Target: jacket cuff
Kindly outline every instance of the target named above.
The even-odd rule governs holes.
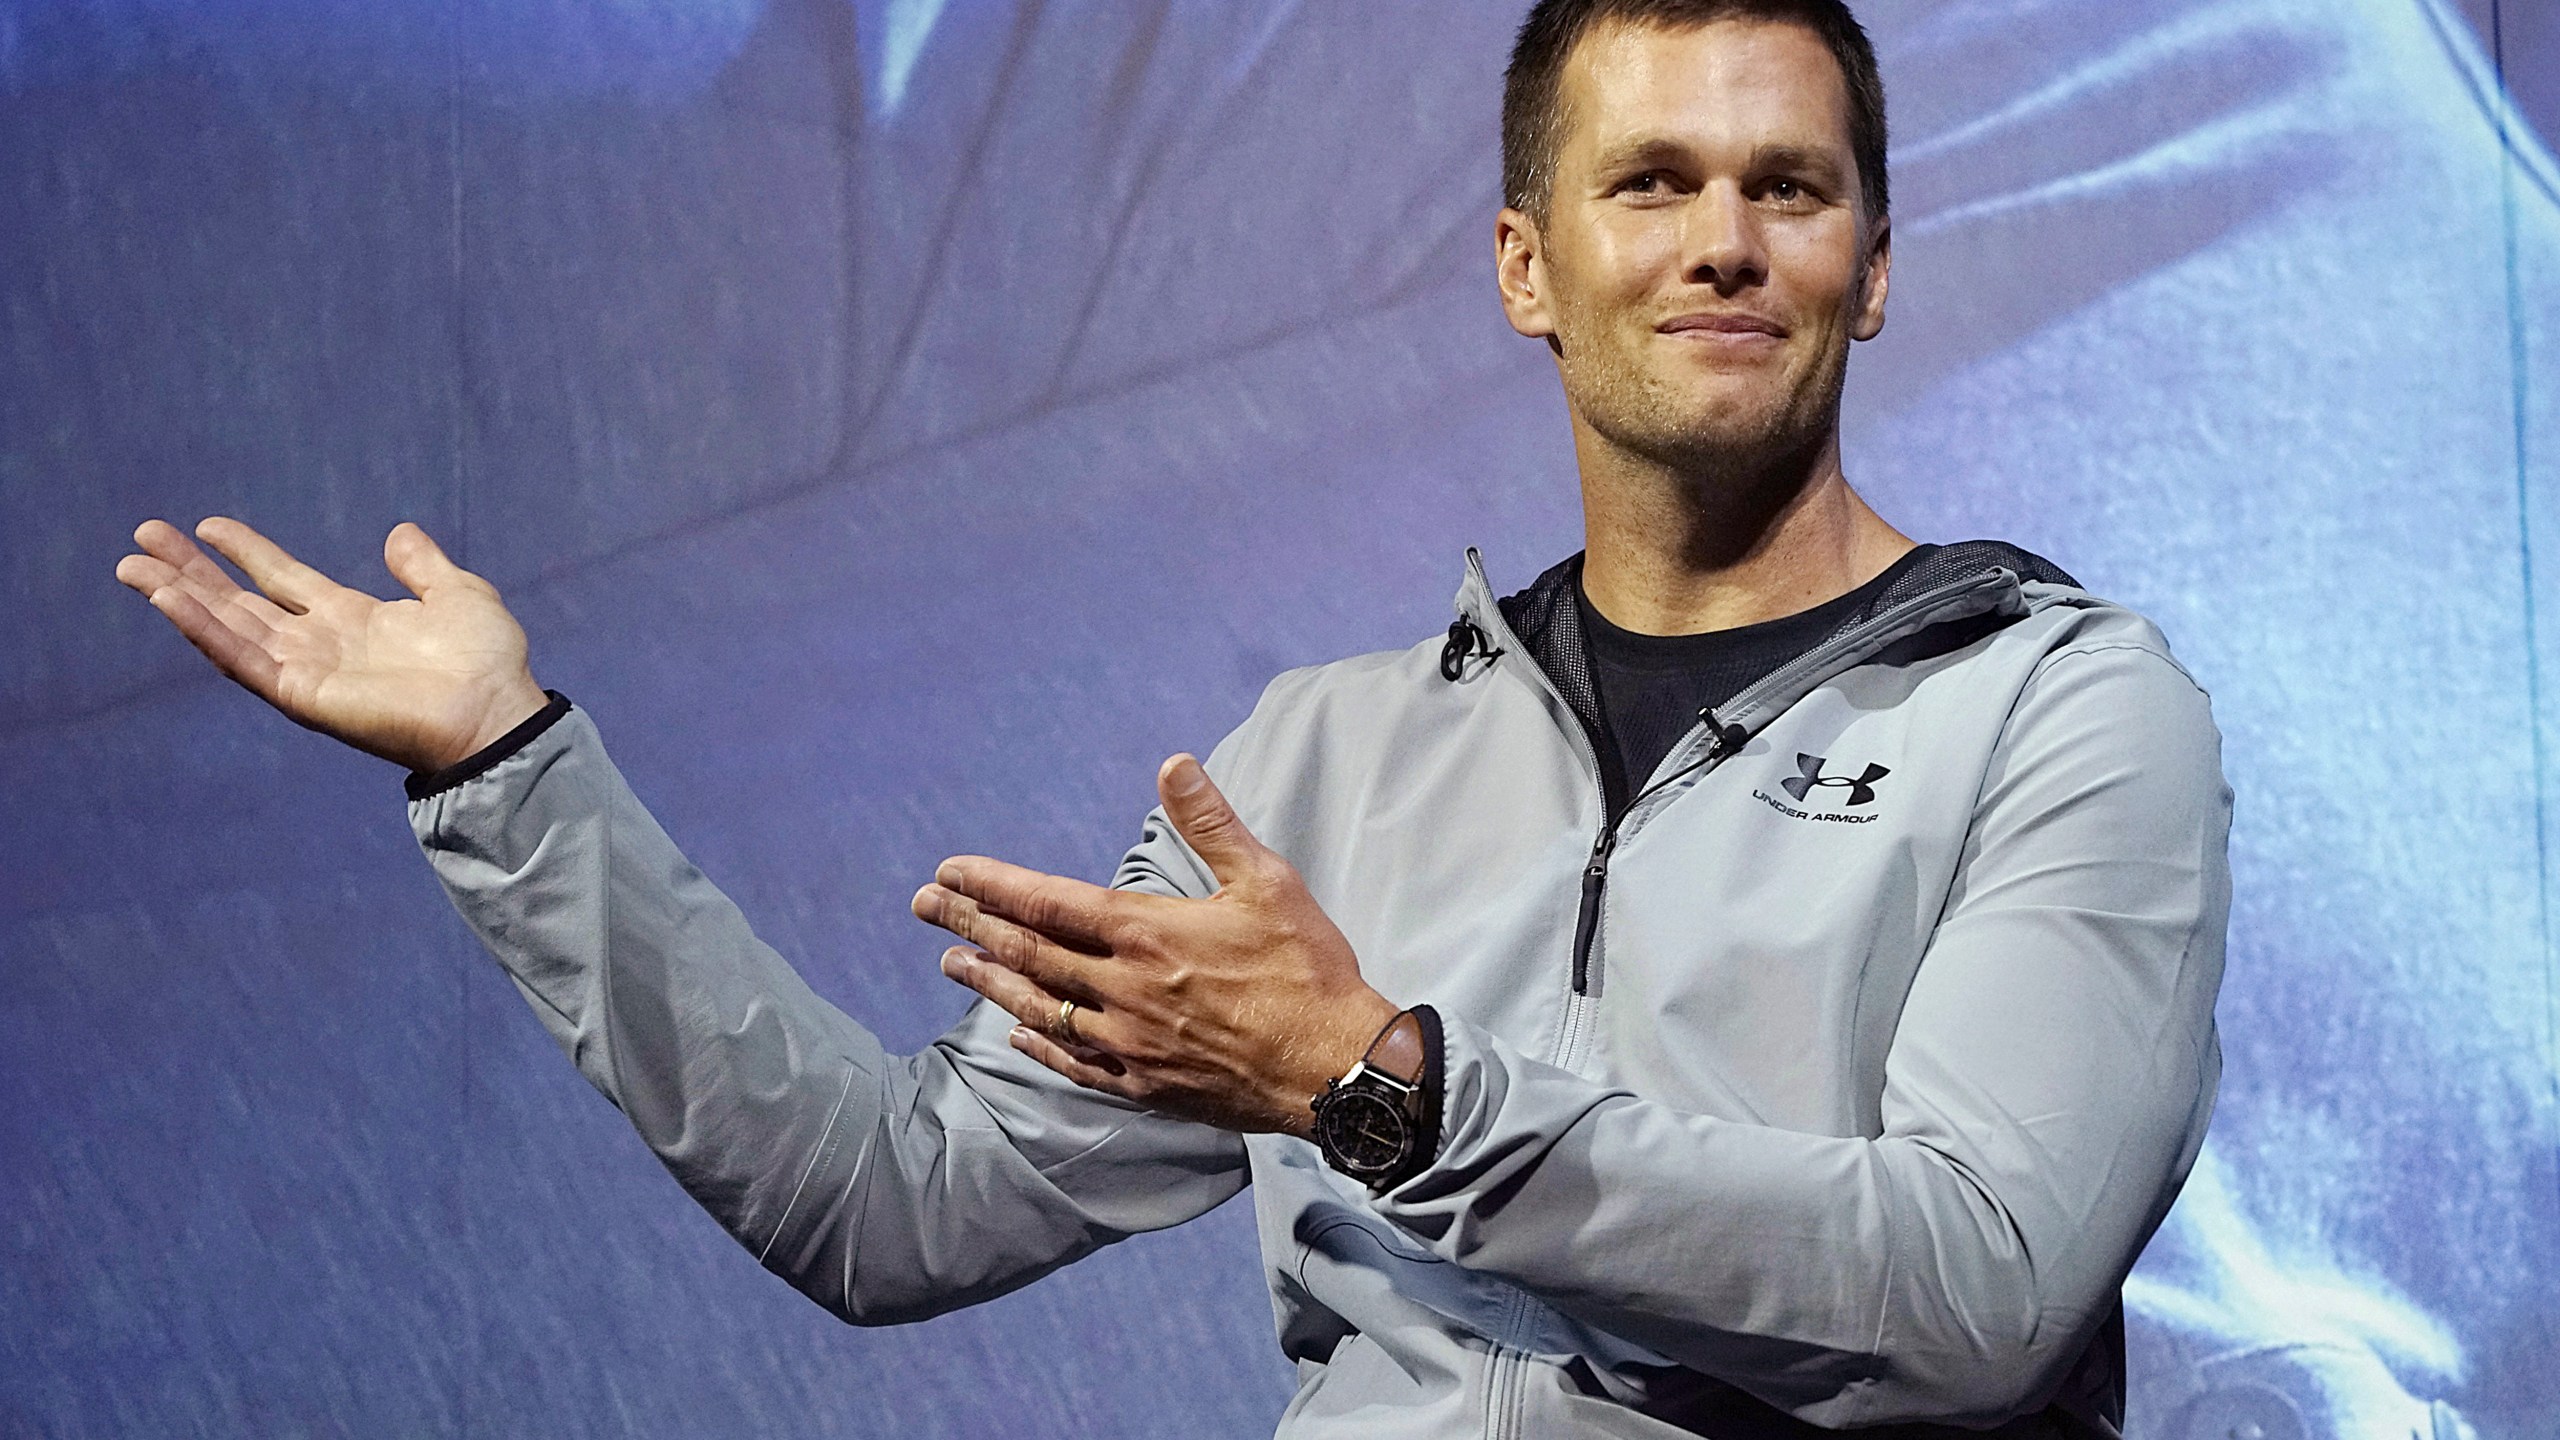
[[[1495,1036],[1463,1018],[1440,1017],[1437,1063],[1428,1073],[1440,1088],[1436,1156],[1428,1166],[1403,1178],[1376,1198],[1380,1213],[1437,1251],[1471,1223],[1479,1200],[1522,1182],[1557,1143],[1596,1109],[1633,1099],[1631,1092],[1525,1058]]]
[[[1416,1155],[1407,1174],[1399,1177],[1397,1183],[1432,1167],[1438,1161],[1443,1137],[1447,1132],[1444,1111],[1445,1048],[1441,1018],[1435,1008],[1427,1004],[1412,1007],[1421,1031],[1424,1053],[1424,1062],[1420,1078],[1423,1128]]]
[[[569,700],[557,691],[545,690],[549,704],[493,742],[452,765],[433,771],[411,771],[404,781],[406,795],[411,802],[422,801],[476,778],[515,754],[570,712],[573,707]]]

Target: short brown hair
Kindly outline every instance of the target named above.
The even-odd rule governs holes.
[[[1594,26],[1606,22],[1689,29],[1728,19],[1750,19],[1799,24],[1823,40],[1843,73],[1849,98],[1850,139],[1863,205],[1871,224],[1889,214],[1884,91],[1871,41],[1842,0],[1538,0],[1519,30],[1506,74],[1502,113],[1503,184],[1505,203],[1543,222],[1552,194],[1554,160],[1562,134],[1560,79],[1570,51]]]

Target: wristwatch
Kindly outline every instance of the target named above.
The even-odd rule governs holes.
[[[1422,1170],[1436,1154],[1439,1104],[1434,1061],[1439,1048],[1437,1015],[1427,1007],[1417,1007],[1397,1014],[1373,1041],[1359,1062],[1310,1101],[1314,1116],[1314,1137],[1327,1164],[1381,1193]]]

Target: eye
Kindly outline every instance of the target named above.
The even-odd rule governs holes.
[[[1781,209],[1791,211],[1808,210],[1822,203],[1820,195],[1802,181],[1787,177],[1773,177],[1760,186],[1760,195],[1763,200]]]
[[[1618,192],[1645,195],[1659,193],[1661,177],[1659,172],[1647,171],[1630,177],[1620,182]]]

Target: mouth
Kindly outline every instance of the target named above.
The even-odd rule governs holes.
[[[1709,342],[1736,343],[1783,340],[1789,333],[1786,327],[1769,318],[1738,312],[1695,312],[1672,317],[1656,325],[1658,333]]]

